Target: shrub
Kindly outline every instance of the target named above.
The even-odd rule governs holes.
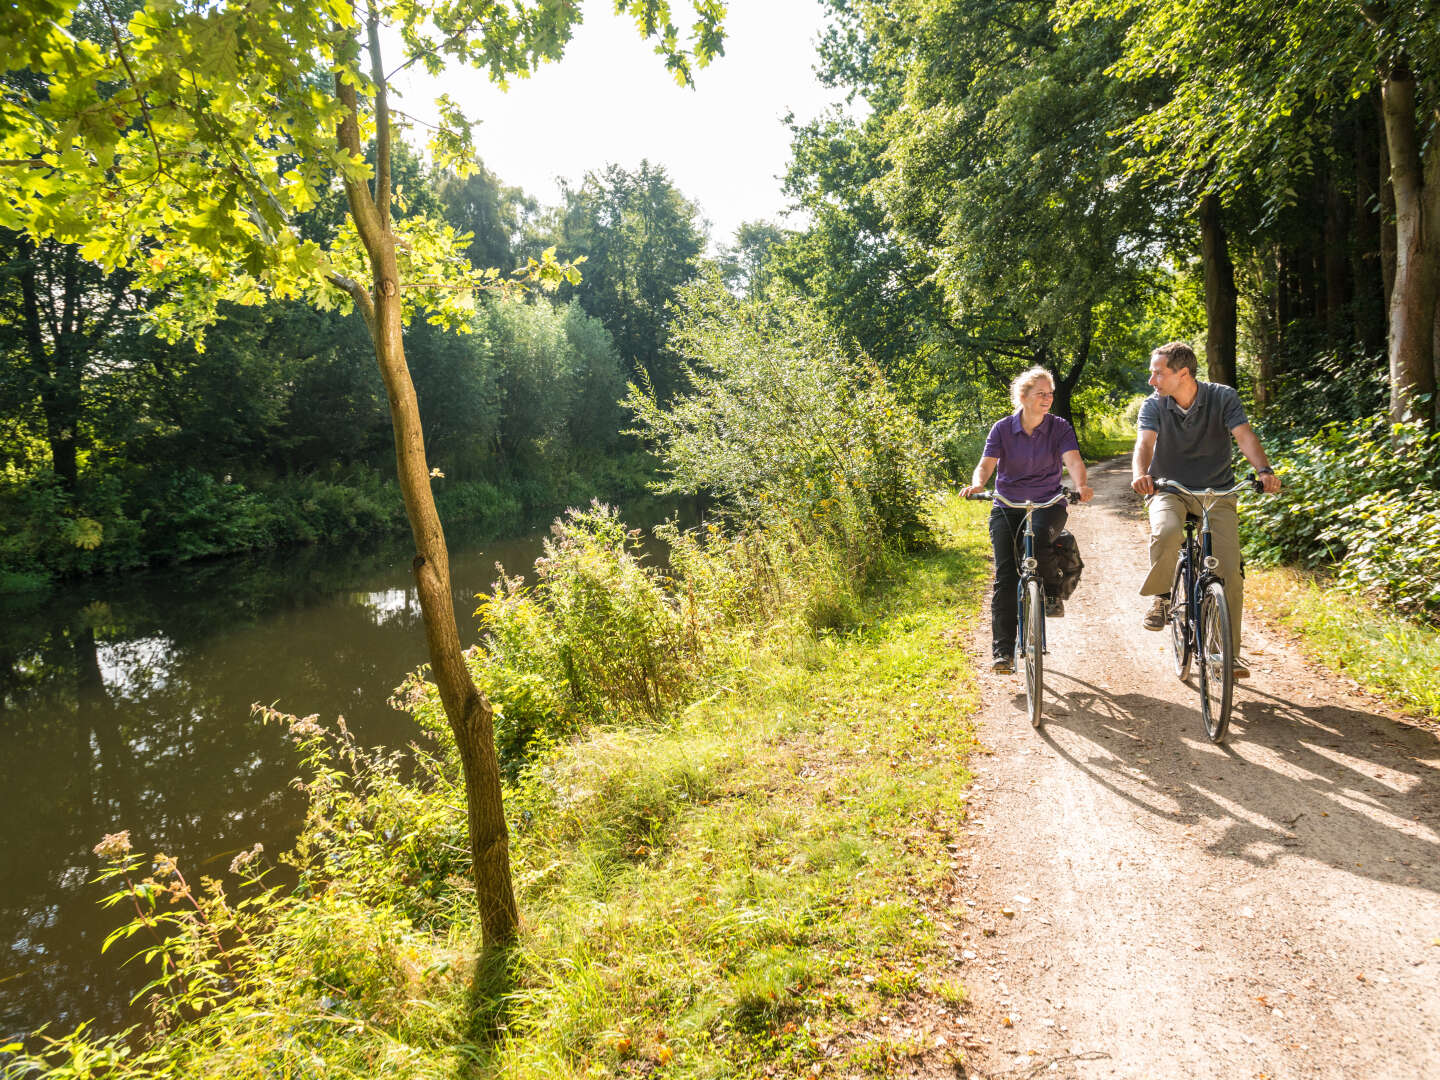
[[[625,403],[635,415],[639,433],[657,447],[668,475],[658,490],[681,493],[712,492],[745,527],[785,525],[810,540],[824,539],[839,544],[856,570],[868,568],[888,542],[912,544],[926,537],[920,514],[926,493],[933,485],[937,461],[917,417],[891,390],[879,369],[864,356],[853,356],[832,327],[802,299],[780,296],[751,301],[735,300],[716,280],[709,280],[684,288],[670,342],[681,356],[689,389],[663,407],[650,391],[633,386]]]
[[[1399,609],[1434,617],[1440,614],[1440,588],[1433,571],[1440,554],[1440,434],[1431,434],[1418,424],[1391,426],[1378,417],[1344,424],[1333,424],[1277,453],[1275,467],[1286,487],[1278,497],[1252,500],[1242,504],[1247,555],[1265,565],[1291,561],[1307,567],[1333,567],[1342,582],[1369,593]]]
[[[587,511],[572,510],[556,522],[535,565],[536,585],[527,587],[521,578],[503,575],[477,611],[485,637],[484,683],[495,693],[502,712],[516,711],[526,724],[551,724],[557,700],[578,719],[658,720],[683,694],[695,673],[697,653],[679,603],[667,593],[662,573],[642,561],[637,532],[628,530],[613,509],[593,502]],[[542,682],[556,680],[563,693],[541,692]]]

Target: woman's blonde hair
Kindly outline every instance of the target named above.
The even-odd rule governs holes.
[[[1048,382],[1054,391],[1056,384],[1053,375],[1047,368],[1037,365],[1023,372],[1014,379],[1010,386],[1010,395],[1013,407],[1018,411],[1022,406],[1022,397],[1031,387],[1042,379]]]

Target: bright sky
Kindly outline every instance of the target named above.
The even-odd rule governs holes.
[[[725,54],[695,74],[695,89],[680,89],[628,18],[613,15],[613,0],[583,0],[584,17],[562,60],[501,92],[479,72],[459,69],[406,89],[401,108],[427,118],[435,115],[429,104],[438,92],[449,93],[478,124],[475,135],[478,153],[490,171],[548,205],[559,203],[558,177],[579,183],[585,174],[613,163],[633,171],[643,158],[664,165],[673,183],[710,221],[712,243],[729,243],[741,222],[761,219],[780,222],[786,207],[780,180],[789,159],[789,133],[781,118],[790,110],[803,123],[843,96],[820,85],[814,74],[815,44],[823,24],[820,0],[732,0],[727,4]],[[688,0],[673,0],[679,26],[692,16]]]

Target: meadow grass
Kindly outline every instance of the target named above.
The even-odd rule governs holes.
[[[1340,588],[1317,575],[1290,568],[1250,570],[1246,582],[1246,607],[1294,632],[1307,655],[1342,674],[1406,712],[1440,720],[1440,629],[1381,609],[1371,601]]]
[[[513,871],[523,924],[502,980],[477,970],[478,919],[464,855],[463,794],[442,768],[427,769],[429,784],[403,782],[393,761],[338,744],[309,718],[283,717],[314,762],[312,821],[293,856],[310,866],[300,889],[250,901],[200,898],[206,917],[183,916],[195,956],[184,968],[182,1023],[163,1022],[134,1053],[124,1040],[80,1032],[51,1043],[45,1065],[73,1078],[330,1076],[531,1080],[652,1074],[681,1078],[885,1074],[934,1046],[895,1037],[882,1018],[908,1001],[956,1011],[966,998],[950,937],[967,915],[953,872],[965,814],[978,687],[970,645],[987,576],[986,508],[951,498],[933,506],[935,549],[892,559],[843,625],[812,630],[794,619],[742,637],[694,701],[660,721],[595,727],[543,751],[506,792]],[[40,1062],[20,1055],[0,1072],[20,1077]],[[373,778],[351,791],[338,767]],[[240,993],[216,965],[239,963]]]

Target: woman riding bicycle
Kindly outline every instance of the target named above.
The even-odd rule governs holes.
[[[992,474],[996,475],[996,492],[1012,501],[1046,501],[1061,492],[1061,466],[1068,470],[1083,502],[1093,497],[1073,427],[1066,420],[1050,415],[1055,383],[1049,371],[1038,365],[1022,373],[1011,383],[1010,396],[1016,411],[992,425],[971,482],[961,493],[966,496],[984,490]],[[1017,614],[1017,587],[1016,536],[1023,524],[1025,511],[994,504],[989,525],[995,563],[995,577],[992,593],[992,671],[1003,674],[1013,673]],[[1040,574],[1046,588],[1046,617],[1063,616],[1063,604],[1058,595],[1059,576],[1053,546],[1069,516],[1064,503],[1034,512],[1033,521]]]

